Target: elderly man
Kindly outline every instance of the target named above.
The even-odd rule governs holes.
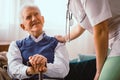
[[[8,60],[8,72],[10,76],[14,79],[34,80],[38,80],[38,76],[39,72],[42,72],[44,78],[52,78],[50,77],[59,78],[63,78],[68,74],[69,70],[69,59],[67,51],[64,44],[63,43],[59,43],[54,37],[47,36],[43,30],[44,21],[44,17],[42,16],[40,11],[38,7],[32,4],[26,4],[21,8],[20,15],[21,24],[20,25],[23,30],[28,32],[29,34],[29,36],[21,40],[13,41],[10,45],[7,56]],[[27,63],[28,61],[31,65],[32,66],[28,66]]]

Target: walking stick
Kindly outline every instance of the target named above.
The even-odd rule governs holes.
[[[43,80],[42,72],[39,72],[39,80]]]

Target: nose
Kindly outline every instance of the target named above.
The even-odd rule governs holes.
[[[32,17],[32,21],[38,20],[37,19],[37,17],[33,15]]]

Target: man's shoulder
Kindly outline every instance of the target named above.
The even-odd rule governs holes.
[[[31,39],[30,36],[28,36],[26,37],[15,41],[15,42],[19,47],[20,45],[30,43],[28,42],[32,40]]]

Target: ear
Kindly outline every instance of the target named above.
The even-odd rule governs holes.
[[[22,24],[20,24],[20,27],[24,30],[25,30],[25,26]]]

